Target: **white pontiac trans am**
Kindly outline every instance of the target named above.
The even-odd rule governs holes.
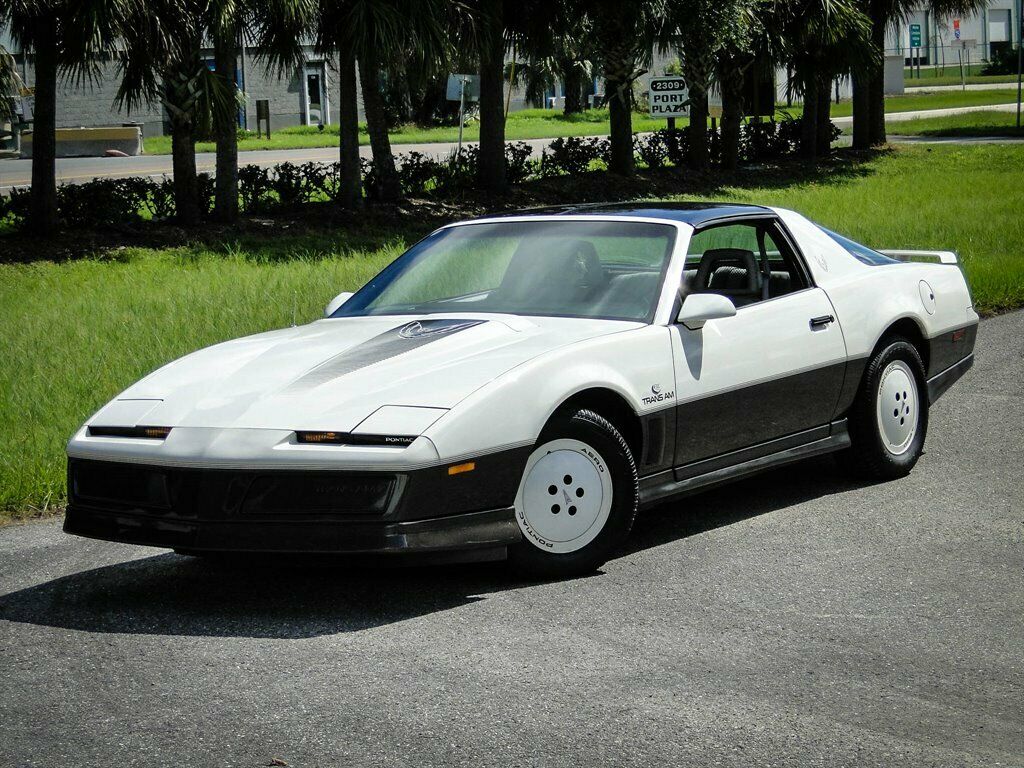
[[[443,227],[412,247],[356,293],[337,296],[319,321],[218,344],[166,365],[132,386],[90,418],[68,443],[69,502],[64,529],[72,534],[175,549],[179,552],[423,553],[459,559],[508,559],[532,574],[553,577],[584,573],[601,565],[627,537],[638,508],[795,460],[832,451],[859,474],[886,480],[908,474],[923,451],[930,405],[971,366],[978,323],[967,284],[952,252],[876,252],[820,227],[791,211],[750,205],[639,204],[571,207],[468,221]]]

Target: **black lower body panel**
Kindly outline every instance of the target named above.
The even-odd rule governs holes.
[[[324,470],[320,471],[186,468],[74,459],[68,462],[69,503],[63,529],[69,533],[106,540],[192,551],[310,553],[433,553],[464,550],[492,550],[502,555],[506,546],[521,540],[512,508],[526,454],[521,448],[477,458],[474,470],[449,476],[445,466],[403,472]]]
[[[91,538],[189,551],[203,552],[352,553],[370,554],[391,553],[435,553],[453,550],[482,549],[497,551],[520,540],[521,535],[512,508],[469,513],[428,520],[399,522],[251,521],[190,521],[71,505],[67,510],[64,525],[65,532]]]
[[[974,362],[973,352],[946,369],[928,379],[927,384],[929,405],[933,403],[971,368]]]

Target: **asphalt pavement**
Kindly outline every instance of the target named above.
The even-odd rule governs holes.
[[[1024,756],[1024,312],[983,322],[974,369],[932,408],[926,453],[909,478],[876,486],[847,481],[827,458],[806,462],[642,513],[628,549],[592,577],[558,583],[517,582],[495,565],[383,571],[289,564],[270,558],[216,565],[155,550],[64,536],[57,521],[0,528],[0,766],[267,766],[278,760],[293,766],[1022,766]]]
[[[56,162],[56,176],[58,183],[81,183],[97,178],[112,178],[138,176],[158,179],[172,176],[172,160],[170,155],[142,155],[133,157],[84,157],[58,158]],[[299,164],[307,162],[331,163],[337,161],[338,147],[293,149],[244,151],[239,153],[239,165],[251,164],[266,167],[288,162]],[[0,159],[0,194],[7,193],[13,188],[31,185],[31,160],[18,158]],[[886,118],[887,123],[931,117],[939,117],[981,111],[1016,111],[1016,104],[987,105],[907,112],[887,113]],[[436,159],[448,158],[456,149],[457,143],[439,142],[438,143],[398,144],[392,145],[395,153],[417,152]],[[210,152],[196,154],[197,170],[201,173],[215,173],[215,154]],[[525,140],[536,157],[555,139],[549,138]],[[831,120],[840,128],[852,127],[852,117],[838,117]],[[361,157],[371,158],[370,146],[360,146]],[[961,143],[961,139],[954,137],[946,140],[950,143]],[[997,138],[998,143],[1006,142],[1006,138]],[[463,146],[471,146],[476,142],[465,142]],[[976,143],[979,139],[975,137],[971,143]],[[990,141],[982,136],[981,141]]]

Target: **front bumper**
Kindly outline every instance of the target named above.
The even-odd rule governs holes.
[[[475,471],[449,476],[445,466],[403,472],[258,470],[231,470],[68,459],[68,503],[64,532],[98,539],[200,552],[349,553],[355,554],[477,552],[477,559],[493,559],[522,538],[512,508],[526,453],[519,449],[477,458]]]
[[[263,522],[183,521],[76,505],[67,507],[64,532],[91,538],[197,552],[257,552],[323,554],[346,553],[357,554],[409,553],[432,554],[454,551],[479,551],[480,559],[496,559],[504,555],[504,548],[519,541],[521,536],[512,508],[469,513],[428,520],[382,523],[304,521],[291,523]]]

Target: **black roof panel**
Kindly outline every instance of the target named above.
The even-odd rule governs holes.
[[[554,215],[601,215],[630,216],[677,221],[697,226],[719,219],[740,216],[762,215],[772,212],[767,208],[750,204],[681,202],[677,203],[657,201],[639,201],[624,203],[594,203],[532,208],[500,214],[497,216]]]

